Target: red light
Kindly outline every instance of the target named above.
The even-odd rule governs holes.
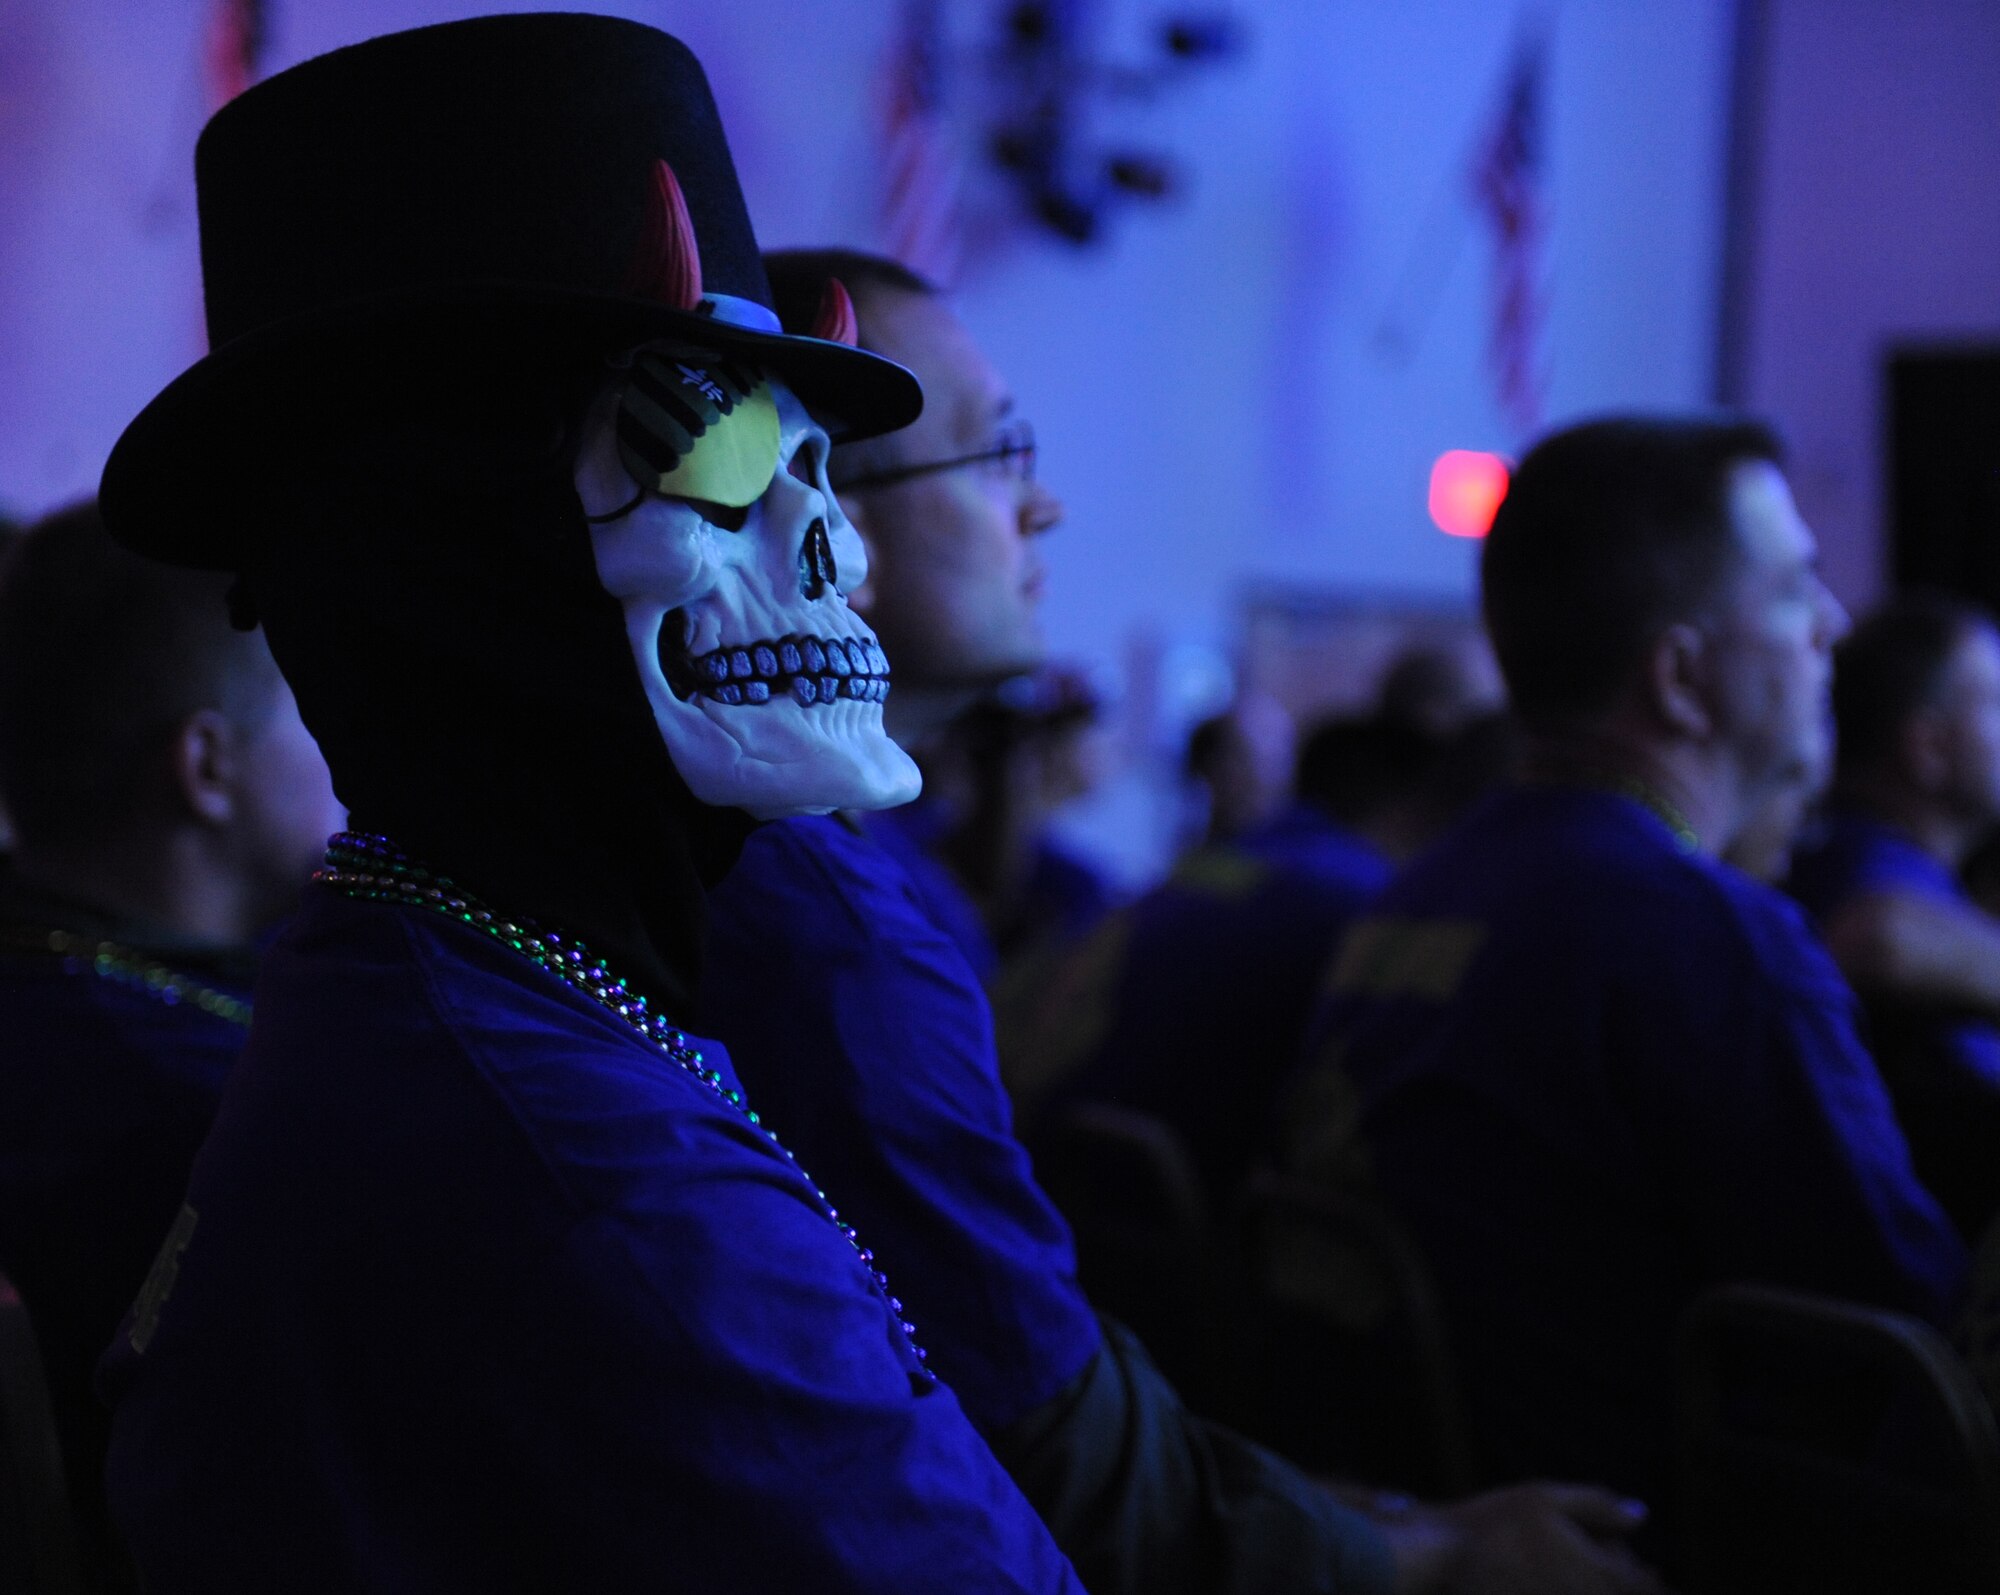
[[[1507,463],[1496,454],[1452,449],[1437,458],[1430,475],[1428,509],[1435,524],[1449,536],[1484,538],[1509,487],[1510,473]]]

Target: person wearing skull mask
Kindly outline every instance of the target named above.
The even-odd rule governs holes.
[[[1637,1526],[1642,1510],[1590,1487],[1533,1484],[1434,1509],[1360,1493],[1350,1506],[1269,1452],[1190,1413],[1128,1329],[1097,1318],[1078,1285],[1069,1231],[1036,1183],[998,1076],[990,1006],[962,946],[892,832],[842,816],[794,819],[760,828],[710,899],[703,1005],[764,1111],[800,1141],[862,1225],[899,1258],[899,1283],[920,1306],[938,1368],[1094,1590],[1139,1592],[1560,1589],[1584,1595],[1626,1595],[1658,1586],[1616,1541]],[[1008,414],[1005,385],[942,299],[899,265],[846,251],[794,251],[766,257],[776,301],[788,327],[809,326],[830,279],[852,287],[861,343],[908,364],[926,384],[924,426],[837,451],[834,470],[870,552],[870,573],[855,601],[882,634],[908,700],[892,699],[891,731],[916,739],[991,685],[1040,661],[1033,539],[1052,525],[1057,500],[1028,479],[992,432]],[[788,993],[782,1009],[766,997],[773,981]]]
[[[679,1030],[697,982],[699,901],[758,816],[907,799],[915,773],[880,730],[883,661],[844,599],[866,562],[824,481],[827,436],[904,423],[921,404],[908,373],[845,345],[837,290],[815,339],[780,332],[700,65],[668,35],[616,19],[554,14],[481,19],[388,36],[306,63],[244,93],[209,124],[197,155],[212,354],[157,398],[119,441],[102,484],[108,527],[140,552],[238,572],[238,618],[259,617],[352,815],[298,920],[264,963],[253,1032],[165,1247],[98,1375],[114,1407],[109,1494],[149,1590],[1071,1590],[1070,1566],[932,1373],[874,1254],[745,1101],[725,1056]]]

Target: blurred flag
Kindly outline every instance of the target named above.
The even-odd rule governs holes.
[[[266,0],[214,0],[203,40],[204,83],[210,115],[247,88],[257,77],[267,30]]]
[[[962,219],[959,206],[960,170],[941,102],[943,38],[938,0],[904,0],[887,64],[883,124],[882,237],[886,253],[942,287],[956,280],[963,246]]]
[[[1494,250],[1488,356],[1501,407],[1511,424],[1524,434],[1535,430],[1541,422],[1545,375],[1541,349],[1544,319],[1544,255],[1549,209],[1546,187],[1544,108],[1547,53],[1545,33],[1537,28],[1517,48],[1498,115],[1477,149],[1472,174],[1476,203],[1493,230]]]

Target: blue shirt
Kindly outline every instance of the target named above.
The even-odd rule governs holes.
[[[943,1386],[927,1381],[884,1299],[793,1168],[743,1116],[597,1004],[472,929],[421,911],[351,901],[321,890],[264,962],[253,1037],[196,1167],[181,1225],[99,1376],[116,1407],[109,1482],[114,1507],[151,1591],[679,1589],[729,1591],[1074,1590],[1069,1567]]]
[[[1972,901],[1953,872],[1903,832],[1855,811],[1836,808],[1807,832],[1795,854],[1788,889],[1823,926],[1847,904],[1865,894],[1893,891],[1969,909]],[[1983,1090],[2000,1092],[2000,1028],[1987,1021],[1934,1013],[1921,1026],[1937,1060]]]
[[[935,851],[951,817],[943,804],[937,800],[921,799],[899,808],[870,814],[861,822],[870,838],[894,859],[930,923],[945,933],[956,945],[982,985],[993,979],[1000,961],[989,930],[975,902]]]
[[[1058,1094],[1061,1099],[1111,1102],[1150,1113],[1177,1130],[1216,1202],[1227,1203],[1270,1134],[1276,1094],[1294,1068],[1328,956],[1346,927],[1386,884],[1392,871],[1384,854],[1310,805],[1298,804],[1229,844],[1201,848],[1182,860],[1172,876],[1122,913],[1123,952],[1115,964],[1102,1038]],[[1083,1000],[1085,1010],[1104,1000],[1093,992]]]
[[[27,1304],[41,1352],[80,1527],[93,1556],[103,1537],[102,1469],[109,1419],[91,1390],[92,1369],[137,1293],[182,1201],[188,1174],[248,1034],[245,1027],[138,980],[99,972],[90,954],[66,957],[31,949],[23,942],[0,957],[0,1264]],[[191,959],[167,965],[214,991],[247,998],[247,968],[212,972]]]
[[[1346,940],[1336,964],[1322,1067],[1343,1068],[1361,1093],[1361,1126],[1382,1192],[1409,1223],[1435,1270],[1476,1436],[1501,1474],[1587,1478],[1648,1495],[1669,1476],[1672,1332],[1677,1317],[1702,1288],[1735,1280],[1761,1280],[1886,1305],[1941,1322],[1964,1280],[1965,1251],[1935,1202],[1919,1185],[1879,1076],[1855,1033],[1852,995],[1789,901],[1730,868],[1680,850],[1672,833],[1636,802],[1598,791],[1532,787],[1491,800],[1398,878]]]
[[[921,890],[874,841],[830,816],[761,826],[710,900],[703,994],[705,1022],[724,1038],[760,1110],[890,1261],[907,1259],[894,1277],[936,1367],[980,1428],[995,1432],[1054,1397],[1079,1374],[1100,1346],[1096,1322],[1078,1287],[1070,1232],[1035,1184],[996,1070],[991,1009],[958,944],[931,919]]]
[[[1989,1018],[1935,1004],[1898,1000],[1891,992],[1872,993],[1868,1004],[1871,1040],[1910,1144],[1918,1174],[1944,1205],[1968,1240],[1976,1241],[2000,1209],[2000,1164],[1993,1152],[2000,1139],[2000,1028]],[[1809,829],[1795,855],[1789,888],[1823,927],[1858,896],[1880,892],[1904,894],[1972,911],[1972,902],[1953,872],[1904,833],[1852,809],[1837,807]]]

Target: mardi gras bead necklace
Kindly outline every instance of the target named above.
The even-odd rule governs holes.
[[[1682,853],[1693,854],[1700,851],[1699,837],[1682,811],[1656,787],[1635,777],[1627,776],[1605,777],[1608,789],[1637,803],[1646,809],[1672,833],[1677,847]]]
[[[1700,838],[1682,809],[1654,784],[1634,775],[1587,757],[1530,755],[1523,774],[1530,784],[1549,786],[1580,786],[1612,793],[1639,804],[1672,832],[1677,850],[1689,855],[1700,852]]]
[[[529,919],[502,915],[446,876],[428,870],[384,836],[342,832],[329,840],[324,867],[313,874],[314,881],[356,899],[388,902],[433,912],[484,934],[593,1000],[733,1109],[797,1171],[823,1214],[844,1237],[898,1322],[920,1365],[924,1381],[936,1384],[937,1376],[927,1367],[927,1353],[915,1340],[915,1326],[903,1317],[903,1304],[889,1292],[887,1275],[876,1267],[876,1258],[794,1156],[718,1070],[709,1067],[688,1036],[651,1008],[649,1001],[576,939],[544,928]]]
[[[248,1028],[253,1008],[248,1001],[201,983],[161,962],[114,942],[55,929],[21,929],[0,931],[0,952],[45,954],[60,959],[66,972],[86,972],[95,977],[157,999],[168,1006],[189,1005],[231,1024]]]

